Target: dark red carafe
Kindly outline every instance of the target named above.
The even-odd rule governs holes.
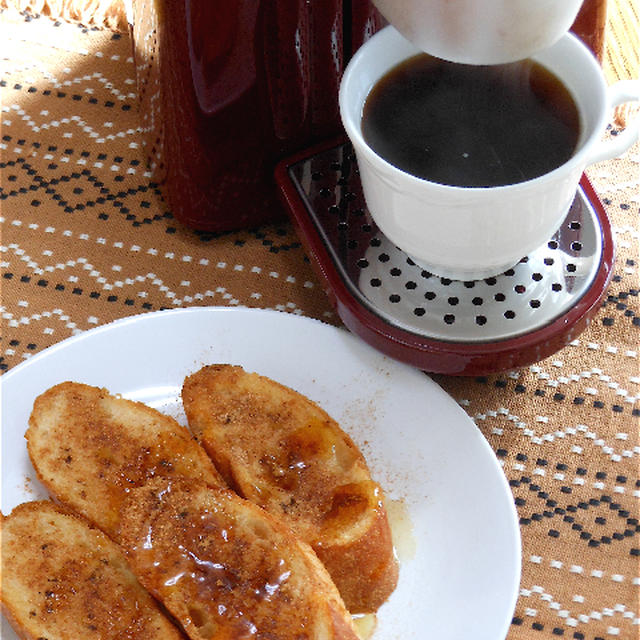
[[[134,3],[133,35],[144,149],[154,181],[161,186],[175,217],[185,225],[199,230],[222,231],[250,227],[283,216],[276,193],[272,170],[280,159],[341,131],[337,92],[342,72],[352,53],[382,25],[382,19],[368,0],[142,0]]]

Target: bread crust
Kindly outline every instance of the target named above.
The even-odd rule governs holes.
[[[280,640],[357,640],[355,628],[335,586],[310,547],[296,538],[288,528],[261,509],[228,490],[211,488],[196,480],[181,478],[154,478],[142,487],[132,490],[124,505],[121,522],[121,540],[131,566],[141,582],[175,617],[192,640],[224,640],[248,637],[276,638]]]
[[[84,640],[185,640],[182,632],[169,621],[153,598],[142,588],[128,566],[122,550],[102,532],[80,517],[47,500],[25,503],[15,508],[9,516],[1,517],[2,575],[0,598],[3,614],[22,640],[64,640],[80,638]]]
[[[372,479],[364,457],[352,440],[324,410],[304,396],[266,377],[246,372],[239,366],[219,364],[206,366],[185,379],[182,391],[182,398],[190,429],[210,456],[227,484],[243,497],[259,505],[292,528],[296,535],[311,545],[328,570],[351,613],[368,613],[376,611],[396,587],[398,576],[398,567],[381,489]]]
[[[64,382],[47,390],[35,400],[26,435],[28,452],[39,479],[53,497],[85,517],[116,540],[120,507],[128,491],[156,475],[185,475],[197,477],[212,485],[225,484],[211,461],[186,428],[173,419],[143,404],[112,395],[107,390],[74,382]]]

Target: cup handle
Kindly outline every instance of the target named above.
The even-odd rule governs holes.
[[[605,141],[601,141],[599,145],[595,147],[588,160],[588,164],[590,164],[620,156],[640,139],[640,117],[635,117],[627,126],[616,135]],[[608,87],[607,94],[608,105],[611,109],[628,102],[640,102],[640,80],[622,80]]]

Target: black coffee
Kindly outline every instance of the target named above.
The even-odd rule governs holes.
[[[543,175],[567,161],[575,150],[580,130],[578,110],[570,93],[550,71],[531,60],[505,65],[478,66],[455,64],[420,53],[392,69],[371,90],[363,109],[362,129],[365,140],[378,154],[397,167],[416,176],[441,184],[472,187],[486,187],[518,183]]]

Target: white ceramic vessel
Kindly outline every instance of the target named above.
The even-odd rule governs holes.
[[[54,384],[70,379],[98,386],[153,407],[186,423],[180,395],[184,378],[207,363],[229,362],[266,375],[310,397],[331,415],[362,449],[375,479],[381,484],[390,503],[398,506],[405,522],[402,531],[409,549],[402,554],[399,585],[378,613],[374,640],[461,640],[502,640],[508,632],[519,590],[521,546],[517,512],[510,489],[497,457],[478,428],[456,402],[422,372],[382,355],[347,331],[289,313],[243,308],[191,307],[129,317],[80,334],[43,351],[2,376],[2,430],[0,434],[1,510],[6,515],[19,503],[48,497],[29,460],[24,433],[35,397]],[[19,640],[0,615],[1,639]]]
[[[575,195],[581,175],[589,164],[623,154],[638,138],[640,124],[637,120],[609,141],[602,139],[614,106],[640,98],[640,81],[622,81],[608,88],[602,70],[590,50],[571,34],[566,34],[553,46],[531,57],[559,77],[571,93],[578,107],[581,121],[581,133],[576,152],[565,164],[540,177],[520,183],[495,187],[458,187],[435,183],[411,175],[394,166],[375,153],[364,140],[361,128],[362,109],[370,90],[385,73],[402,61],[421,52],[392,26],[383,29],[362,46],[349,63],[342,80],[339,100],[343,124],[356,152],[362,185],[368,209],[386,237],[421,265],[436,274],[456,279],[471,280],[496,275],[513,266],[523,257],[543,244],[553,235],[564,218]]]
[[[582,0],[455,0],[374,0],[375,5],[391,24],[420,49],[434,55],[451,61],[470,64],[499,64],[523,59],[553,44],[569,30],[582,4]]]

